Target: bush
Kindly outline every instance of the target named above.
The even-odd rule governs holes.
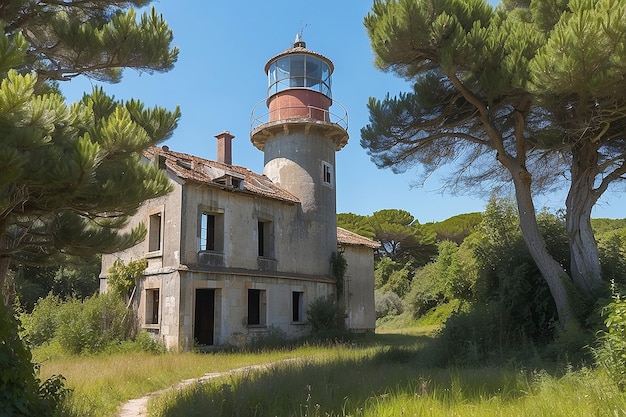
[[[312,334],[324,334],[346,332],[346,325],[345,320],[347,316],[343,305],[335,301],[332,295],[318,298],[311,303],[306,313],[308,322],[311,326]]]
[[[441,303],[445,302],[445,298],[443,292],[443,285],[438,275],[438,268],[436,263],[430,263],[419,269],[416,273],[411,284],[411,288],[405,299],[411,313],[414,318],[419,318],[427,312]]]
[[[283,330],[276,326],[268,326],[265,332],[256,333],[250,342],[248,348],[253,351],[260,351],[265,349],[269,349],[281,347],[285,346],[287,343],[287,335]]]
[[[39,379],[36,375],[36,369],[33,363],[31,354],[26,344],[19,336],[19,321],[13,316],[13,311],[0,303],[0,367],[1,371],[0,378],[0,416],[48,416],[53,414],[59,403],[67,391],[64,387],[64,378],[60,376],[53,376],[40,385]]]
[[[594,352],[598,363],[605,368],[618,386],[623,390],[626,386],[626,301],[617,294],[614,296],[613,301],[606,306],[603,311],[605,319],[606,330],[600,333],[599,338],[600,345]]]
[[[404,309],[402,300],[397,294],[393,292],[389,292],[375,291],[375,301],[376,317],[377,319],[388,316],[396,316],[402,314]]]
[[[59,325],[59,313],[61,309],[62,303],[61,299],[50,293],[47,297],[39,299],[34,306],[32,313],[28,314],[22,314],[21,319],[23,326],[25,338],[32,346],[40,346],[46,343],[50,343],[54,337]]]
[[[116,294],[105,294],[87,299],[83,302],[76,300],[71,300],[64,304],[59,315],[59,326],[57,332],[57,338],[61,346],[70,353],[77,354],[84,352],[94,353],[102,350],[109,344],[123,341],[130,336],[132,322],[130,313],[126,308],[121,298]]]

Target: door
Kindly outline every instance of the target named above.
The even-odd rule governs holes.
[[[213,345],[214,341],[214,321],[215,299],[215,289],[196,289],[195,317],[194,322],[194,340],[200,345]]]

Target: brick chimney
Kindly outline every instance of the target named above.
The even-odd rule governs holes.
[[[224,131],[214,136],[217,140],[217,162],[219,162],[228,165],[232,165],[232,146],[231,142],[234,137],[229,131]]]

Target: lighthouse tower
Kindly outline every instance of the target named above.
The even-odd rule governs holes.
[[[335,152],[343,148],[348,142],[347,123],[347,113],[337,102],[335,107],[341,108],[338,115],[331,113],[330,108],[333,103],[331,91],[331,79],[334,68],[333,63],[322,55],[306,48],[306,44],[297,36],[293,47],[271,58],[265,66],[268,82],[268,89],[265,101],[268,111],[256,117],[257,107],[253,110],[252,119],[251,141],[255,147],[264,152],[264,174],[275,183],[300,199],[301,203],[297,221],[289,232],[292,238],[297,240],[298,251],[303,251],[296,271],[328,276],[331,254],[337,250],[336,207]]]

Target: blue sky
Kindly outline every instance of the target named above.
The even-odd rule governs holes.
[[[333,98],[347,108],[349,116],[349,144],[337,153],[336,166],[337,194],[337,211],[368,215],[378,210],[389,208],[408,210],[421,223],[444,220],[458,214],[484,210],[486,202],[482,196],[472,196],[472,190],[461,196],[452,196],[442,190],[436,175],[431,177],[424,183],[418,186],[416,171],[397,174],[376,167],[360,144],[360,129],[368,123],[367,102],[370,96],[381,98],[389,91],[392,95],[411,89],[409,85],[391,74],[378,71],[373,64],[373,55],[362,20],[372,6],[372,0],[317,0],[230,1],[164,0],[152,3],[174,31],[174,44],[180,48],[179,58],[174,69],[167,73],[150,75],[127,70],[120,84],[104,85],[105,91],[121,100],[136,98],[151,106],[156,105],[168,108],[181,107],[182,117],[174,136],[165,143],[173,150],[192,154],[209,159],[215,159],[216,149],[215,135],[225,130],[233,133],[233,164],[245,166],[260,174],[263,169],[263,154],[252,146],[249,138],[251,109],[266,96],[267,81],[263,68],[270,58],[292,46],[296,34],[302,31],[307,47],[331,59],[336,67],[333,76]],[[626,218],[620,193],[608,193],[599,203],[593,213],[593,217]],[[63,91],[69,101],[77,100],[96,83],[82,77],[62,84]],[[536,207],[563,207],[563,194],[556,193],[536,197]]]

